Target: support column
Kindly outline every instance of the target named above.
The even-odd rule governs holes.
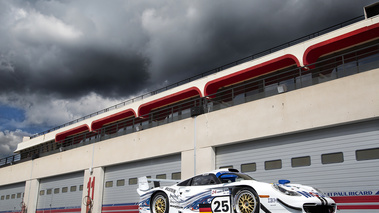
[[[212,147],[204,147],[206,148],[201,148],[197,149],[196,162],[197,162],[196,171],[197,174],[205,173],[210,171],[215,170],[215,149]]]
[[[207,147],[203,148],[198,148],[196,151],[196,161],[194,160],[195,154],[194,155],[194,150],[183,151],[181,154],[181,170],[182,178],[183,180],[191,177],[195,175],[215,170],[215,151],[213,147]],[[194,174],[194,162],[196,162],[196,174]]]
[[[23,201],[27,210],[27,213],[35,213],[37,208],[37,204],[39,193],[39,180],[37,179],[31,179],[33,180],[28,180],[25,182],[25,186],[24,197]]]
[[[85,170],[84,176],[83,189],[81,209],[81,213],[88,213],[88,211],[90,207],[89,202],[92,202],[92,207],[91,212],[94,213],[101,213],[102,209],[103,192],[104,184],[104,171],[103,167],[98,167],[100,168],[93,168],[92,173],[88,170]]]

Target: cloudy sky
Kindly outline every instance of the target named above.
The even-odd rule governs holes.
[[[373,3],[375,0],[249,0],[243,1],[211,0],[110,0],[0,0],[0,158],[12,154],[22,137],[40,132],[121,102],[133,97],[206,71],[235,60],[264,50],[363,14],[363,6]]]

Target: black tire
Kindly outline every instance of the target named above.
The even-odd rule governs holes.
[[[154,213],[168,213],[169,211],[169,202],[166,194],[162,192],[158,192],[153,196],[151,204],[151,212]]]
[[[256,192],[252,188],[244,187],[245,188],[236,189],[234,194],[233,192],[233,194],[234,208],[236,213],[257,213],[259,212],[260,204],[259,198]]]

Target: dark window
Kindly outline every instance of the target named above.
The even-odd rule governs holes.
[[[175,172],[177,173],[172,173],[171,178],[174,180],[180,180],[181,178],[181,172]]]
[[[15,199],[16,197],[15,193],[14,195],[13,193],[11,196],[11,199]]]
[[[79,191],[83,191],[83,185],[80,185],[79,187]]]
[[[246,172],[252,172],[256,171],[256,163],[249,163],[247,164],[242,164],[241,167],[241,172],[245,173]]]
[[[47,189],[46,192],[47,195],[52,194],[52,189]]]
[[[75,192],[77,190],[77,186],[71,186],[70,188],[70,192]]]
[[[60,188],[55,188],[54,190],[54,194],[58,194],[60,190]]]
[[[105,187],[108,188],[113,187],[113,181],[108,181],[105,183]]]
[[[2,197],[1,195],[1,200],[4,200],[5,198],[4,194]]]
[[[291,159],[291,163],[292,167],[297,167],[310,166],[311,164],[311,160],[310,156],[305,156],[303,157],[299,157],[293,158]]]
[[[166,179],[166,174],[160,174],[155,176],[157,177],[155,178],[160,179]]]
[[[178,186],[189,186],[191,182],[192,179],[188,179],[178,184]]]
[[[274,160],[270,161],[265,161],[265,170],[269,170],[280,169],[282,168],[282,161],[280,160]]]
[[[200,175],[193,178],[191,184],[193,186],[207,185],[211,185],[220,183],[220,182],[214,174],[211,174],[207,175]]]
[[[343,153],[341,152],[337,152],[339,153],[334,153],[322,154],[322,164],[329,164],[340,163],[344,162]]]
[[[6,195],[6,198],[7,200],[10,199],[10,195]]]
[[[119,179],[121,180],[117,180],[116,185],[117,186],[124,186],[125,184],[125,180],[123,179]]]
[[[21,198],[21,193],[17,193],[17,198]]]
[[[220,166],[219,169],[223,169],[227,168],[228,169],[232,169],[234,167],[231,165],[229,166]]]
[[[130,178],[129,181],[129,185],[136,185],[138,183],[138,179],[136,178]]]
[[[67,193],[68,191],[68,187],[63,187],[62,189],[62,193]]]
[[[379,159],[379,148],[374,148],[370,149],[358,150],[356,152],[356,160],[359,161],[368,160]]]

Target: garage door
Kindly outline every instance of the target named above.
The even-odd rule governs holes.
[[[315,186],[335,198],[339,205],[339,209],[360,208],[377,208],[374,210],[365,210],[369,212],[378,212],[379,206],[379,120],[371,121],[353,124],[284,136],[253,141],[239,144],[220,147],[216,148],[216,164],[217,168],[224,167],[232,167],[247,173],[255,179],[267,182],[276,182],[280,179],[287,179],[294,182]],[[357,212],[365,212],[362,210],[357,210]]]
[[[174,155],[151,159],[142,161],[114,166],[105,168],[105,175],[103,201],[103,212],[125,211],[125,210],[138,212],[136,205],[139,201],[139,197],[136,191],[138,185],[137,177],[150,176],[151,178],[168,179],[180,179],[181,175],[181,157],[179,153],[178,155]]]
[[[53,212],[60,212],[63,210],[66,212],[80,212],[81,210],[82,197],[84,174],[82,171],[77,173],[67,174],[65,175],[42,179],[40,180],[40,184],[37,208],[37,213],[41,213],[46,211]]]
[[[24,194],[25,186],[25,181],[21,183],[13,184],[4,186],[0,186],[0,212],[7,212],[20,211],[21,209]]]

